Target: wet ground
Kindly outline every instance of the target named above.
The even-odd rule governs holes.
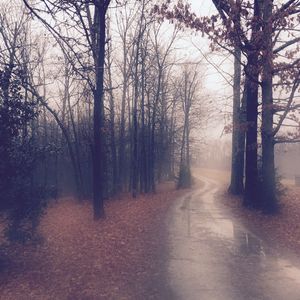
[[[254,235],[244,227],[227,211],[222,208],[214,198],[220,187],[218,183],[209,178],[200,178],[204,183],[203,187],[194,190],[176,203],[170,212],[168,224],[168,245],[169,249],[168,274],[168,282],[173,294],[172,299],[197,300],[241,300],[245,299],[261,300],[300,300],[300,270],[294,264],[271,249],[258,237]]]

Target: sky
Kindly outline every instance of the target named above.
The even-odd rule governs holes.
[[[198,35],[191,35],[187,39],[187,55],[202,58],[203,66],[205,69],[204,84],[203,86],[209,96],[217,107],[221,107],[222,112],[215,111],[218,115],[208,130],[208,134],[212,139],[219,138],[222,136],[224,125],[229,122],[232,100],[232,88],[228,83],[231,79],[231,75],[233,71],[233,58],[229,55],[217,53],[213,54],[209,52],[209,41],[205,38],[203,38]],[[215,8],[211,0],[189,0],[190,3],[194,12],[198,15],[210,15],[216,12]],[[205,58],[202,57],[204,53]],[[229,136],[225,136],[226,139]]]
[[[202,61],[203,69],[203,94],[206,98],[207,95],[213,98],[214,103],[224,102],[223,99],[228,97],[231,95],[231,91],[224,79],[218,72],[215,67],[210,64],[216,65],[221,68],[230,73],[232,64],[230,60],[224,58],[224,56],[210,55],[204,59],[202,54],[207,54],[209,51],[209,43],[207,39],[200,37],[200,35],[187,31],[186,31],[183,38],[179,41],[178,49],[179,47],[178,56],[182,57],[183,60],[188,61]],[[196,14],[203,15],[209,15],[215,12],[214,7],[211,0],[190,0],[193,10]],[[222,121],[222,126],[214,124],[215,129],[210,131],[210,134],[215,137],[219,137],[224,126]],[[3,0],[0,0],[0,3],[7,3]],[[17,3],[21,0],[11,0]],[[230,112],[230,108],[226,110]],[[222,105],[223,108],[227,106]],[[220,125],[220,120],[218,120],[218,121]]]
[[[195,13],[203,15],[206,14],[204,15],[210,14],[215,12],[215,9],[213,4],[212,1],[208,0],[189,0],[190,4],[191,3],[193,10],[194,8]]]

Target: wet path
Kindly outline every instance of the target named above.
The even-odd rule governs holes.
[[[245,299],[300,300],[300,269],[296,268],[292,263],[284,259],[270,249],[257,237],[242,226],[227,212],[214,201],[214,197],[219,188],[218,184],[211,179],[201,178],[206,184],[200,190],[195,190],[176,203],[170,213],[168,224],[169,240],[168,239],[170,255],[168,265],[168,281],[176,299],[194,300],[241,300]]]

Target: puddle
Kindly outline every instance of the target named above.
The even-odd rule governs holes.
[[[238,248],[239,253],[245,256],[246,255],[256,255],[265,257],[266,255],[266,250],[264,246],[263,245],[262,241],[250,233],[249,232],[241,231],[240,229],[236,228],[234,238],[236,244]]]
[[[233,218],[217,206],[214,200],[214,196],[217,191],[216,185],[207,180],[204,188],[201,193],[195,193],[187,196],[175,210],[169,225],[170,232],[171,258],[169,268],[171,284],[180,296],[178,299],[200,299],[199,295],[205,299],[281,299],[300,300],[300,270],[287,260],[282,259],[276,256],[273,251],[264,245],[263,241],[243,227]],[[248,294],[245,298],[245,288]]]
[[[213,234],[222,239],[225,239],[233,244],[236,251],[243,255],[251,255],[266,256],[266,252],[264,248],[261,240],[246,230],[244,230],[241,226],[237,226],[232,219],[227,216],[215,203],[214,196],[217,191],[218,190],[214,188],[206,193],[196,195],[193,201],[189,206],[193,206],[192,212],[198,211],[196,210],[194,202],[199,203],[201,203],[201,207],[202,213],[208,215],[208,217],[204,218],[194,221],[196,224],[196,230],[202,227],[209,231]],[[194,226],[189,226],[189,231],[191,235],[191,228]],[[190,216],[187,221],[191,223]],[[188,201],[190,202],[192,198],[190,197]],[[200,209],[199,205],[197,209]]]
[[[295,281],[300,285],[300,269],[292,265],[288,260],[282,259],[278,259],[277,261],[278,265],[281,270],[286,276],[287,277]],[[300,287],[299,288],[300,290]]]

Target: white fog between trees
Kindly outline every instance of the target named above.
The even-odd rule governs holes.
[[[71,194],[81,200],[93,199],[94,219],[105,216],[103,201],[124,192],[130,192],[133,198],[142,193],[155,193],[157,183],[173,179],[179,188],[191,187],[192,181],[191,165],[197,163],[203,166],[230,167],[228,161],[232,152],[230,191],[235,194],[244,194],[244,205],[270,212],[277,212],[278,206],[275,165],[275,151],[279,153],[278,163],[286,173],[292,173],[282,152],[290,150],[297,153],[299,138],[299,1],[211,1],[210,5],[193,1],[191,6],[183,1],[85,1],[0,1],[0,39],[1,87],[0,120],[1,156],[5,158],[0,165],[1,178],[0,193],[6,196],[1,209],[10,216],[9,236],[19,238],[19,233],[33,234],[41,214],[50,198]]]

